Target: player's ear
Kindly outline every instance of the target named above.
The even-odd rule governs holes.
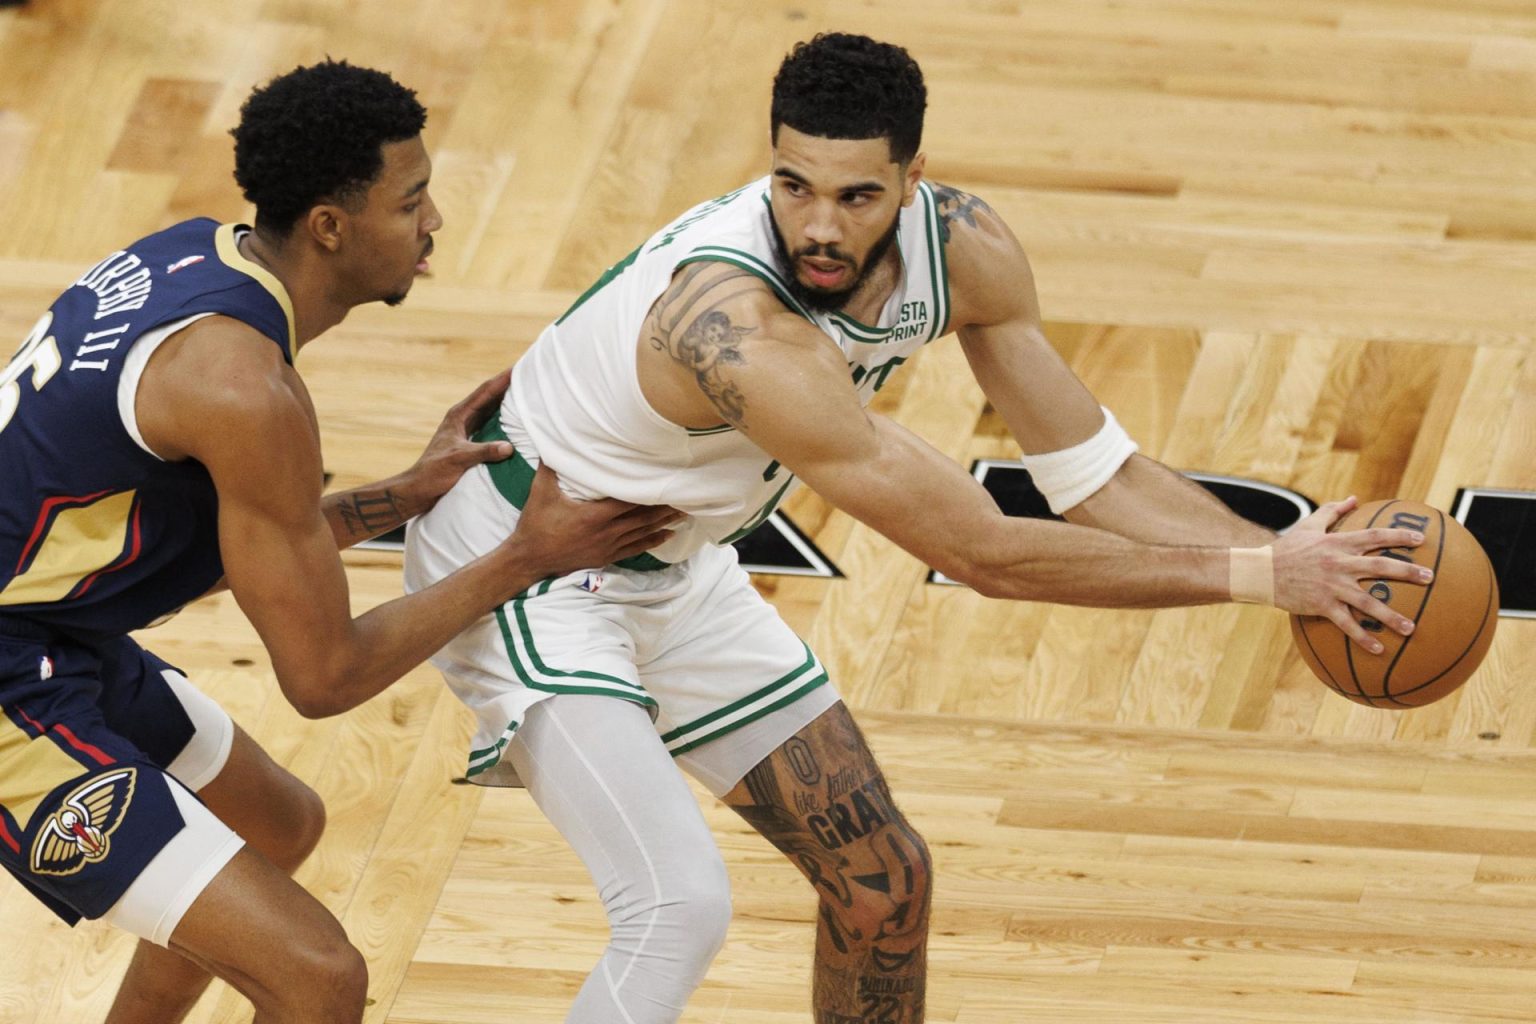
[[[327,203],[321,203],[310,208],[304,219],[304,227],[317,244],[331,252],[337,251],[341,244],[347,217],[346,211],[339,205]]]
[[[910,206],[915,198],[918,186],[922,182],[927,155],[923,152],[918,152],[906,167],[904,175],[902,206]]]

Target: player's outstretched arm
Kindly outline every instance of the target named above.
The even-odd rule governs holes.
[[[1046,338],[1042,328],[1033,276],[1027,257],[1004,221],[980,198],[946,186],[935,185],[956,311],[951,319],[977,380],[1028,456],[1071,450],[1097,437],[1106,426],[1105,415],[1095,399]],[[1271,543],[1273,534],[1237,516],[1205,490],[1157,461],[1137,454],[1124,458],[1128,445],[1118,450],[1118,471],[1087,494],[1075,490],[1069,498],[1053,494],[1052,506],[1072,521],[1150,543],[1213,546],[1253,546]],[[1077,469],[1068,458],[1044,462],[1046,483],[1070,489]],[[1083,461],[1093,459],[1092,443],[1079,450]]]
[[[858,403],[842,353],[814,327],[785,310],[760,288],[744,287],[726,267],[697,276],[681,304],[688,312],[655,327],[655,343],[690,374],[696,395],[829,501],[887,536],[931,566],[989,596],[1111,607],[1161,607],[1224,601],[1232,597],[1231,556],[1227,548],[1145,544],[1101,530],[1069,524],[1005,517],[978,483],[953,462],[887,418],[867,414]],[[1394,530],[1308,537],[1309,556],[1274,560],[1287,582],[1276,590],[1289,610],[1324,616],[1345,603],[1387,623],[1403,620],[1354,584],[1358,577],[1407,578],[1401,561],[1363,556],[1364,548],[1411,543],[1408,531]]]
[[[320,510],[321,463],[318,435],[303,387],[272,344],[241,325],[210,320],[218,334],[205,330],[198,344],[182,344],[152,382],[163,412],[156,420],[156,441],[202,462],[218,489],[220,543],[230,590],[264,641],[284,695],[304,715],[317,718],[345,711],[375,695],[494,607],[547,576],[623,558],[662,543],[675,512],[612,501],[580,503],[561,496],[550,470],[537,477],[518,529],[492,552],[425,590],[388,602],[354,619],[346,579],[330,524]]]
[[[432,507],[468,469],[481,463],[502,460],[511,456],[513,447],[505,442],[479,443],[469,438],[496,411],[509,383],[509,370],[480,384],[470,395],[449,409],[419,459],[405,471],[393,477],[353,489],[327,494],[322,501],[322,510],[334,536],[337,547],[343,549],[396,528]]]

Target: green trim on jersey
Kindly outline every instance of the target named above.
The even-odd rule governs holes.
[[[946,332],[950,311],[949,285],[946,256],[936,199],[930,185],[926,181],[919,183],[919,191],[923,194],[926,204],[926,224],[929,262],[935,308],[930,335],[925,344],[939,338]]]
[[[894,328],[872,328],[846,314],[836,311],[827,312],[828,318],[834,321],[854,340],[861,343],[880,344],[887,342]]]
[[[622,259],[610,267],[584,292],[572,304],[555,322],[556,327],[561,324],[586,302],[609,283],[624,272],[641,254],[643,245],[638,247]]]
[[[521,510],[527,501],[537,471],[522,455],[514,450],[514,454],[504,461],[485,463],[495,489],[514,507]],[[646,552],[614,562],[617,567],[636,571],[649,572],[666,568],[671,565]],[[493,416],[470,439],[480,443],[504,441],[510,442],[497,417]]]
[[[712,261],[729,263],[747,271],[764,280],[790,309],[814,324],[816,319],[793,297],[786,283],[775,269],[752,253],[723,246],[698,246],[675,265],[679,267],[696,262]]]

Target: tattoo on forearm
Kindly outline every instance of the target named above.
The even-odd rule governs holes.
[[[978,211],[990,214],[992,209],[980,198],[948,186],[933,184],[933,191],[937,202],[940,221],[939,228],[942,242],[948,244],[952,234],[952,225],[958,221],[973,229],[978,227],[976,216]]]
[[[338,503],[338,510],[343,524],[351,536],[362,538],[371,537],[400,525],[407,517],[403,512],[393,490],[387,489],[380,493],[358,493],[344,497]]]
[[[727,370],[732,366],[746,365],[740,349],[741,340],[756,328],[735,324],[721,306],[755,287],[755,279],[745,271],[731,270],[695,287],[696,280],[708,269],[723,266],[715,263],[697,263],[687,266],[654,306],[646,324],[651,344],[694,373],[698,386],[727,422],[739,427],[745,424],[746,398]]]

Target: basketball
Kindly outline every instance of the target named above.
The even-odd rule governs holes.
[[[1326,617],[1291,615],[1292,635],[1304,661],[1325,684],[1345,698],[1370,707],[1409,708],[1427,705],[1447,695],[1464,683],[1486,655],[1494,634],[1499,605],[1498,588],[1491,563],[1475,538],[1459,522],[1434,507],[1413,501],[1387,500],[1365,503],[1342,518],[1332,530],[1344,531],[1375,527],[1403,528],[1421,531],[1426,539],[1417,548],[1381,549],[1375,552],[1431,568],[1435,575],[1427,585],[1395,580],[1361,580],[1361,586],[1416,623],[1415,632],[1406,637],[1356,613],[1357,620],[1384,645],[1382,654],[1372,654],[1352,641]]]

